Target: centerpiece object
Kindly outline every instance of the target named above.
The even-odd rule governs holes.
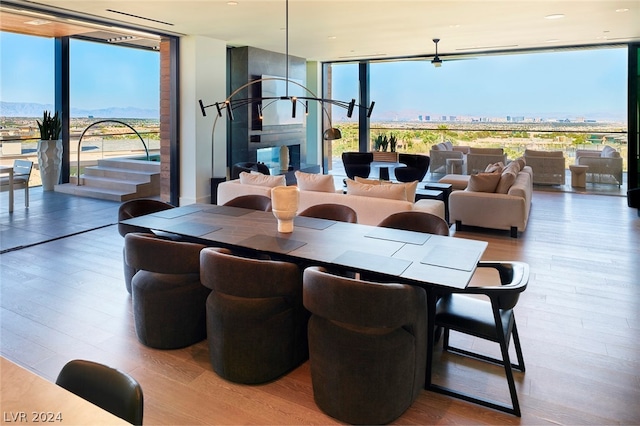
[[[278,232],[283,233],[289,233],[293,232],[294,225],[293,221],[297,213],[299,202],[299,189],[295,186],[278,186],[271,189],[272,212],[277,219],[278,225]]]
[[[61,120],[57,112],[52,116],[50,112],[45,109],[42,121],[36,120],[40,131],[40,135],[41,139],[38,143],[37,152],[38,161],[43,191],[49,191],[53,190],[55,185],[59,183],[61,170],[63,147],[60,136],[62,125]]]

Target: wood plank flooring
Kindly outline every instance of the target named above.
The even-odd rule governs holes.
[[[480,424],[567,425],[640,424],[640,219],[622,197],[535,191],[528,229],[516,240],[509,237],[508,232],[472,229],[454,233],[454,237],[484,240],[490,243],[483,260],[520,260],[531,264],[531,279],[515,310],[527,369],[525,374],[515,373],[523,418],[519,418],[424,390],[413,405],[394,424]],[[221,380],[210,368],[206,341],[181,350],[154,350],[137,342],[133,324],[131,300],[125,289],[122,274],[122,240],[113,224],[102,228],[0,254],[0,354],[52,381],[66,361],[75,358],[93,359],[131,373],[142,385],[145,398],[145,425],[256,424],[333,424],[340,423],[320,411],[314,403],[308,362],[273,383],[257,386],[238,385]],[[508,391],[502,369],[442,352],[439,345],[435,350],[435,381],[466,391],[490,395],[507,403]],[[493,344],[454,334],[451,342],[497,354]],[[85,223],[91,214],[89,207],[72,206],[68,212],[70,224],[81,207]],[[98,215],[115,214],[116,207],[101,202],[95,205]],[[44,230],[46,214],[35,223]],[[3,215],[3,231],[16,235],[16,230],[8,230]],[[56,221],[64,221],[62,212],[56,212]],[[32,202],[37,213],[37,194]]]

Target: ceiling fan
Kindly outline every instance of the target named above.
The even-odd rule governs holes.
[[[431,41],[433,41],[435,45],[435,55],[431,61],[432,64],[436,67],[441,67],[443,62],[441,58],[438,55],[438,43],[440,40],[439,38],[435,38]]]

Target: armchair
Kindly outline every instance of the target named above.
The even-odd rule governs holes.
[[[467,174],[474,174],[485,171],[486,167],[491,164],[502,162],[503,164],[507,164],[507,157],[502,148],[470,148],[467,157]]]
[[[560,185],[565,184],[565,174],[566,168],[565,159],[562,151],[539,151],[526,149],[524,154],[524,158],[527,165],[531,167],[533,171],[533,184]]]
[[[449,141],[447,141],[433,146],[429,153],[431,170],[431,175],[436,174],[447,174],[446,164],[446,160],[450,158],[462,160],[464,165],[466,155],[469,151],[470,147],[466,146],[455,146]]]
[[[601,151],[593,150],[576,150],[576,164],[588,166],[586,181],[593,183],[614,183],[620,186],[622,182],[622,177],[623,161],[620,153],[610,146],[605,146]]]

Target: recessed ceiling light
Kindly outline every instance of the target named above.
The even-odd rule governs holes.
[[[51,22],[52,21],[41,19],[35,19],[37,20],[33,20],[25,22],[25,24],[33,25],[36,26],[50,24]]]
[[[561,41],[558,39],[549,39],[545,41],[548,43],[555,43]]]
[[[551,19],[549,20],[557,19],[561,19],[565,17],[565,15],[563,14],[553,14],[545,16],[545,19]]]
[[[238,3],[237,1],[229,1],[228,0],[227,5],[231,6],[235,6],[239,4]]]
[[[618,8],[620,9],[616,9],[615,12],[617,12],[621,13],[622,12],[626,12],[630,10],[627,8]]]
[[[449,28],[459,28],[460,26],[460,24],[453,24],[449,25]]]
[[[328,39],[333,40],[337,39],[337,37],[335,36],[328,36]]]

